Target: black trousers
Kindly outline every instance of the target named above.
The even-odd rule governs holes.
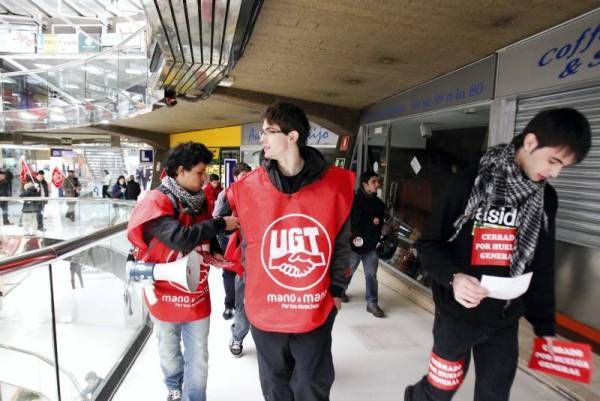
[[[235,279],[236,273],[228,270],[224,269],[222,275],[225,292],[225,298],[224,305],[225,303],[225,308],[230,309],[235,309]]]
[[[109,186],[107,185],[103,185],[102,188],[102,198],[107,198],[109,197],[108,192],[108,190]]]
[[[334,370],[331,349],[332,340],[331,333],[337,310],[334,308],[323,325],[312,331],[300,334],[293,334],[261,331],[252,325],[251,330],[256,347],[262,393],[266,401],[328,401],[330,392],[334,379]]]
[[[9,223],[8,216],[8,202],[6,201],[1,201],[0,204],[0,209],[2,209],[2,213],[3,221],[4,224],[8,224]]]
[[[454,387],[446,385],[456,378],[458,370],[444,369],[444,366],[450,366],[458,361],[464,361],[462,371],[466,376],[472,352],[475,368],[475,401],[509,401],[510,390],[515,377],[518,360],[518,321],[506,327],[495,327],[468,323],[442,313],[436,312],[433,330],[434,342],[429,374],[421,379],[412,389],[411,401],[448,401],[452,399],[460,384],[451,389],[444,387]]]

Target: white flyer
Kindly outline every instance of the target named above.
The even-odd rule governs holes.
[[[514,277],[497,277],[495,276],[483,275],[481,281],[481,286],[485,288],[489,291],[488,297],[493,298],[507,300],[515,299],[527,291],[532,277],[533,271],[520,276]]]

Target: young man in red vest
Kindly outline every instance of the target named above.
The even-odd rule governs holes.
[[[350,243],[349,236],[349,216],[353,199],[353,175],[349,171],[330,166],[316,149],[306,146],[310,128],[307,117],[301,109],[290,103],[280,103],[268,108],[264,116],[261,138],[265,159],[262,166],[231,186],[227,193],[229,204],[239,217],[243,239],[243,263],[246,275],[245,308],[256,346],[260,380],[265,401],[328,401],[334,373],[331,351],[331,332],[335,316],[341,304],[340,298],[349,280]]]
[[[422,265],[432,278],[432,287],[436,310],[433,331],[434,342],[429,362],[429,372],[417,383],[405,389],[404,401],[450,401],[463,382],[472,353],[475,367],[475,401],[507,401],[516,372],[518,360],[518,323],[522,315],[531,323],[536,336],[544,337],[550,346],[555,335],[555,285],[554,268],[555,222],[558,204],[557,193],[547,180],[558,176],[563,168],[583,160],[591,147],[591,132],[587,118],[573,108],[548,109],[537,114],[511,143],[498,145],[489,149],[475,166],[465,169],[452,177],[445,193],[438,201],[418,243],[417,247]],[[480,284],[483,276],[514,278],[532,273],[529,286],[524,294],[508,299],[490,293]]]
[[[208,212],[207,203],[202,190],[205,169],[212,159],[212,153],[202,144],[189,142],[179,145],[170,152],[166,165],[166,175],[157,189],[150,191],[136,206],[128,224],[128,238],[134,247],[133,255],[136,261],[151,263],[167,263],[189,254],[199,247],[210,247],[210,251],[222,253],[215,236],[227,230],[235,230],[238,226],[238,218],[229,216],[212,219]],[[167,401],[206,401],[207,365],[208,359],[207,340],[209,327],[210,301],[208,282],[208,265],[205,260],[189,258],[188,263],[201,263],[198,287],[190,291],[177,283],[168,281],[158,281],[144,291],[145,300],[154,322],[159,344],[160,361],[169,393]],[[180,351],[183,340],[184,352]]]

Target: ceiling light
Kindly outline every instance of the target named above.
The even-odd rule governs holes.
[[[64,87],[68,89],[79,89],[79,86],[72,84],[65,84]]]
[[[229,76],[225,76],[219,83],[218,85],[224,87],[230,87],[234,85],[234,81],[233,77]]]
[[[48,69],[53,67],[53,66],[48,64],[34,63],[34,66],[38,68],[39,69]]]

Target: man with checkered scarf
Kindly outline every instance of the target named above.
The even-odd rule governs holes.
[[[536,115],[510,144],[504,144],[489,148],[476,166],[468,168],[453,176],[444,195],[439,199],[417,245],[421,263],[433,280],[432,288],[436,307],[433,332],[434,342],[429,361],[429,372],[417,383],[406,388],[404,401],[450,401],[463,382],[472,354],[475,366],[475,401],[507,401],[516,372],[518,359],[518,321],[523,314],[532,325],[535,333],[551,344],[555,334],[554,254],[555,220],[558,204],[557,193],[547,180],[558,176],[564,167],[583,161],[591,146],[591,131],[587,119],[575,109],[563,108],[543,111]],[[523,295],[509,300],[492,298],[481,284],[481,276],[516,277],[533,272],[529,287]]]

